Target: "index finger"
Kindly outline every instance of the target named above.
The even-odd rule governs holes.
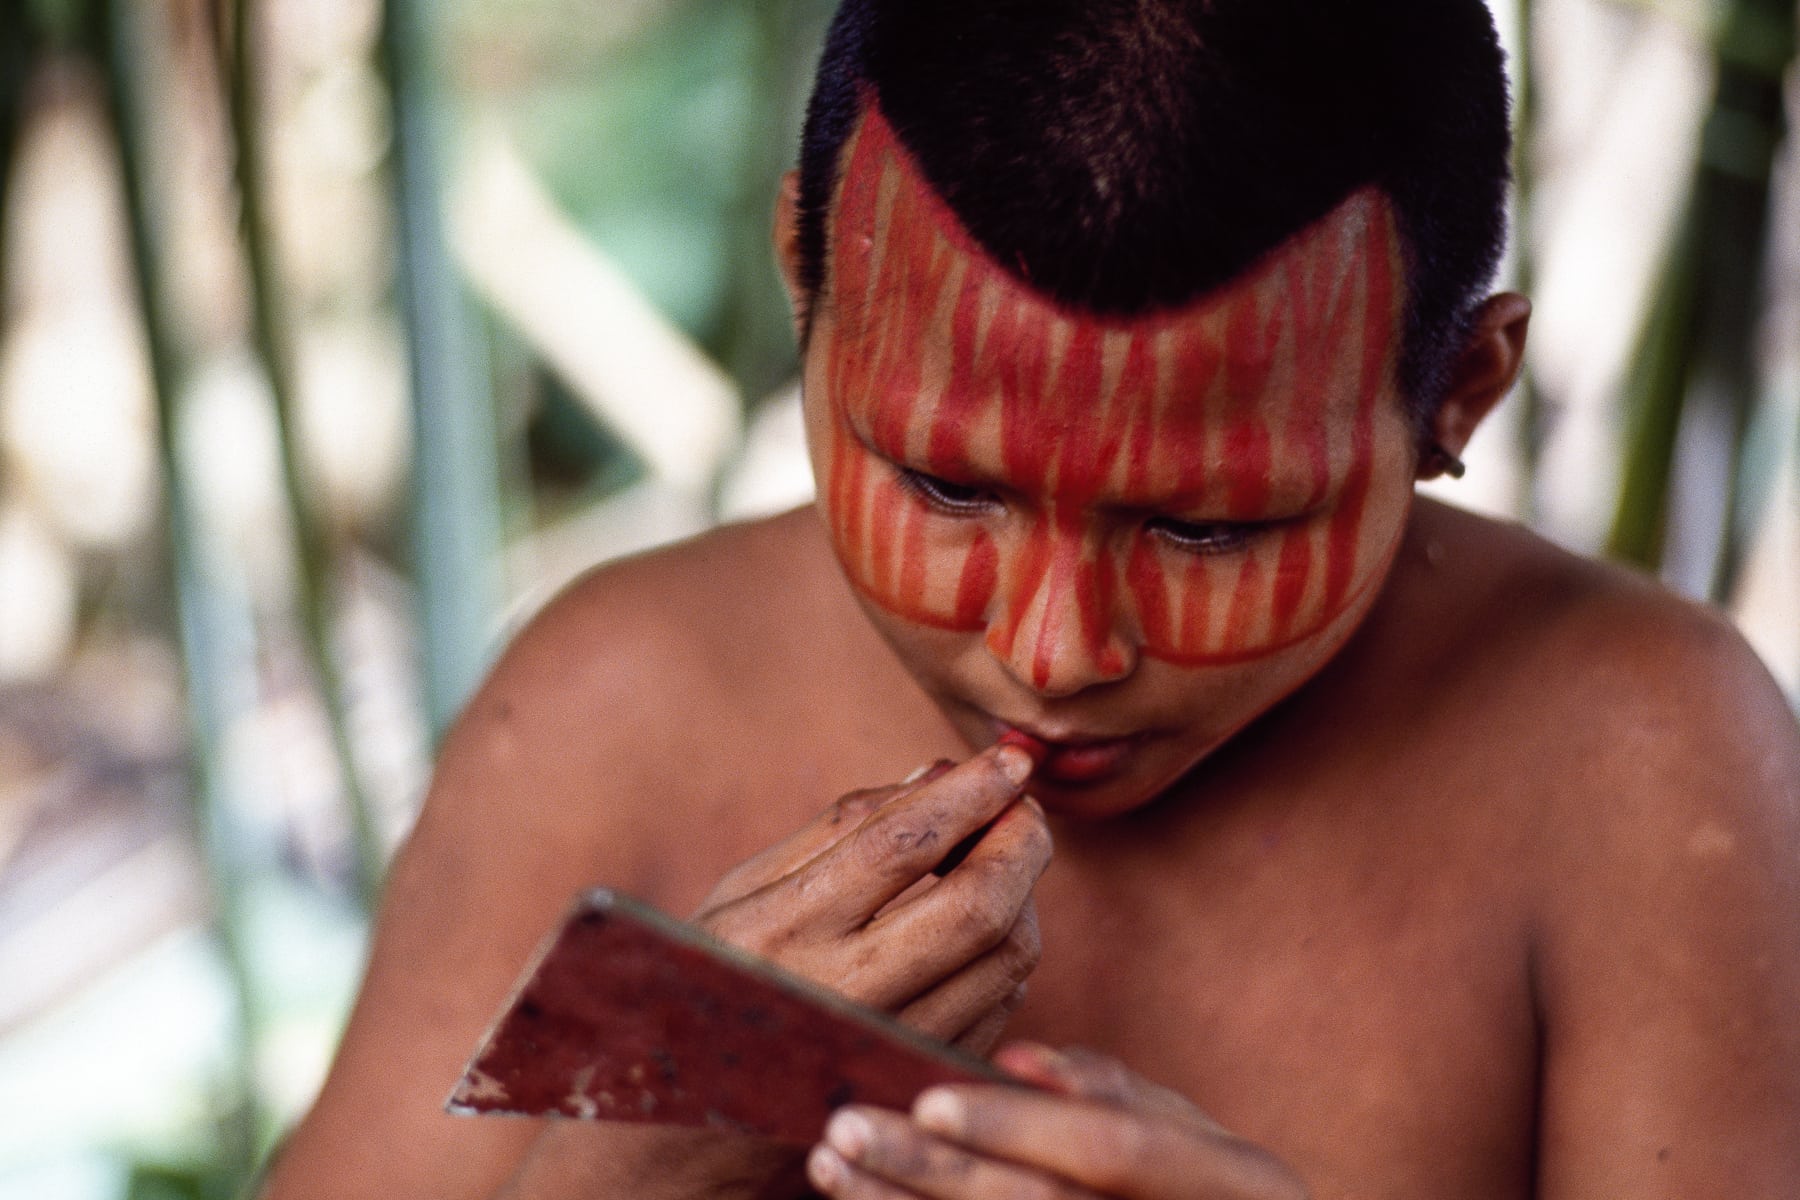
[[[940,759],[921,768],[896,784],[855,790],[835,800],[798,831],[738,864],[720,879],[697,915],[705,914],[718,901],[736,900],[795,872],[852,832],[868,815],[892,799],[933,780],[955,766],[947,760]]]
[[[911,1113],[918,1126],[982,1154],[1039,1169],[1108,1195],[1173,1195],[1194,1193],[1245,1200],[1303,1197],[1306,1189],[1293,1172],[1267,1151],[1224,1132],[1147,1118],[1109,1105],[1018,1088],[978,1086],[934,1087],[920,1096]]]
[[[850,910],[844,914],[847,924],[861,924],[943,861],[952,847],[988,823],[1016,801],[1034,765],[1031,755],[1017,746],[1003,745],[986,750],[937,778],[887,802],[864,820],[856,829],[802,868],[802,888],[821,887],[821,894],[843,895]]]

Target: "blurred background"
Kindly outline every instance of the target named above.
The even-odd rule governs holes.
[[[241,1195],[266,1151],[316,1088],[353,991],[384,863],[419,803],[435,741],[509,630],[576,573],[609,557],[808,498],[790,333],[766,238],[777,175],[789,165],[828,4],[823,0],[0,0],[0,1199],[143,1200]],[[1788,129],[1797,108],[1794,0],[1505,0],[1495,10],[1515,54],[1520,188],[1509,280],[1537,298],[1529,379],[1472,448],[1466,480],[1430,486],[1456,503],[1517,518],[1578,550],[1621,557],[1729,610],[1793,698],[1800,695],[1800,191]]]

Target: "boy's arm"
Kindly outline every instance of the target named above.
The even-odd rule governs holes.
[[[599,770],[601,757],[629,753],[616,716],[594,702],[649,682],[630,673],[651,668],[653,654],[636,663],[595,653],[593,619],[609,615],[590,585],[554,603],[509,649],[446,741],[420,820],[392,866],[363,985],[335,1062],[314,1108],[280,1152],[266,1194],[270,1197],[473,1197],[490,1195],[504,1183],[544,1125],[543,1121],[458,1119],[442,1112],[443,1099],[532,949],[577,890],[601,878],[633,888],[629,809],[605,785],[630,773]]]
[[[690,668],[698,628],[659,592],[645,605],[602,579],[554,603],[511,647],[447,741],[423,815],[392,871],[364,986],[321,1098],[275,1162],[267,1200],[307,1197],[485,1197],[758,1195],[777,1173],[784,1155],[763,1142],[691,1131],[448,1116],[442,1103],[533,948],[579,890],[604,882],[660,903],[693,903],[693,880],[670,883],[668,870],[711,871],[721,831],[685,822],[680,788],[711,794],[710,771],[731,772],[687,742],[684,730],[708,727],[707,680]],[[741,944],[779,941],[782,964],[825,981],[847,950],[867,965],[851,989],[859,999],[896,1009],[882,987],[916,998],[900,1017],[943,1037],[977,1024],[1035,959],[1035,926],[1016,912],[1049,851],[1040,814],[1016,804],[959,871],[889,912],[921,928],[942,926],[946,908],[960,914],[995,905],[1013,911],[984,948],[928,937],[942,978],[894,981],[892,967],[914,968],[920,955],[881,953],[886,927],[875,921],[835,939],[808,915],[822,904],[852,905],[872,862],[897,871],[900,857],[872,844],[895,823],[884,815],[908,802],[983,822],[993,815],[961,813],[971,793],[996,810],[1017,792],[989,753],[940,779],[848,799],[730,876],[709,902],[716,931]],[[682,843],[690,865],[672,865],[655,852]],[[928,844],[914,852],[921,877],[937,862]],[[836,870],[815,861],[841,842]],[[947,846],[962,835],[939,815]],[[800,887],[810,901],[783,900]]]
[[[1640,631],[1628,647],[1597,622],[1592,637],[1619,653],[1584,658],[1592,665],[1574,688],[1570,729],[1587,731],[1567,786],[1583,803],[1549,805],[1533,965],[1543,1029],[1539,1175],[1544,1200],[1680,1196],[1783,1197],[1800,1195],[1800,733],[1778,690],[1740,639],[1715,619],[1667,604],[1665,626],[1623,621],[1613,628]]]

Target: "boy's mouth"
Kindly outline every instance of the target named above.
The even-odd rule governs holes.
[[[1030,752],[1037,764],[1032,779],[1051,784],[1083,785],[1098,782],[1118,773],[1143,739],[1139,736],[1096,738],[1070,734],[1052,737],[1025,731],[1001,722],[998,741],[1020,746]]]

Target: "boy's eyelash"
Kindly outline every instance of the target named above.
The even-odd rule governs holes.
[[[908,468],[898,468],[903,485],[930,504],[944,512],[956,515],[972,514],[986,509],[993,498],[992,493],[980,488],[959,484]]]
[[[1229,554],[1243,549],[1272,523],[1266,522],[1192,522],[1158,516],[1146,522],[1145,529],[1178,549],[1193,554]],[[957,483],[918,470],[896,466],[902,485],[940,512],[955,516],[971,516],[986,511],[995,501],[994,493],[979,487]]]
[[[1145,524],[1147,530],[1178,548],[1191,553],[1208,554],[1230,553],[1244,548],[1267,527],[1265,523],[1217,522],[1191,522],[1165,518],[1154,518]]]

